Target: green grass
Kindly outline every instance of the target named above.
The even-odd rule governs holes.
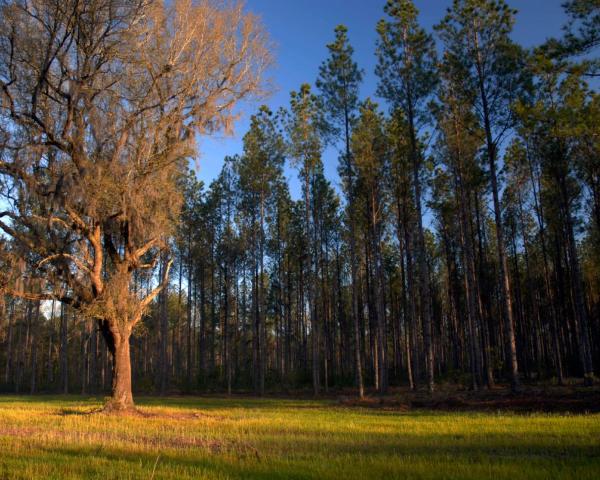
[[[320,479],[413,478],[418,479],[600,479],[600,415],[499,414],[489,413],[391,412],[365,408],[341,407],[334,402],[314,401],[201,398],[137,398],[138,406],[150,416],[117,417],[100,414],[83,414],[101,405],[102,399],[75,397],[0,397],[0,479],[224,479],[235,478]]]

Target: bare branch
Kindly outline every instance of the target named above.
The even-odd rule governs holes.
[[[143,311],[158,295],[165,287],[168,283],[169,273],[174,260],[170,259],[167,264],[165,269],[161,283],[148,294],[141,302],[140,306],[141,306],[140,310]]]

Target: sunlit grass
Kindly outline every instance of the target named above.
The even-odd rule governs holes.
[[[137,402],[145,416],[118,417],[87,413],[101,406],[103,399],[75,397],[0,397],[0,478],[89,479],[224,479],[229,478],[336,479],[392,478],[495,479],[596,479],[600,478],[600,415],[573,415],[410,412],[401,413],[339,406],[335,402],[268,399],[172,398],[138,398]]]

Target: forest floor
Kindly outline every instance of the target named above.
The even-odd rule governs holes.
[[[487,412],[508,411],[517,413],[600,413],[600,387],[596,386],[592,388],[580,386],[575,384],[568,386],[546,385],[535,386],[523,385],[521,393],[513,394],[507,386],[499,386],[492,389],[482,389],[476,392],[465,389],[459,389],[454,385],[440,385],[432,395],[425,391],[412,392],[407,389],[392,390],[391,394],[384,397],[371,395],[362,400],[358,400],[355,396],[345,395],[337,398],[342,405],[374,408],[392,411],[408,411],[418,409],[455,412]]]
[[[382,400],[373,398],[358,403],[348,397],[320,400],[280,398],[220,397],[137,397],[140,415],[118,416],[96,413],[103,403],[100,397],[62,396],[0,396],[0,479],[225,479],[258,478],[295,479],[359,479],[382,478],[439,479],[600,479],[600,435],[599,390],[573,389],[531,391],[515,397],[502,392],[450,394],[441,390],[432,399],[425,394],[396,393]]]

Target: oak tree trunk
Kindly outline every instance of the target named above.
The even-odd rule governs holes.
[[[110,326],[108,321],[105,320],[100,323],[101,330],[112,358],[113,368],[111,397],[105,407],[105,411],[112,412],[126,412],[134,409],[134,405],[132,393],[130,342],[131,331],[127,328],[117,330],[116,325]]]

